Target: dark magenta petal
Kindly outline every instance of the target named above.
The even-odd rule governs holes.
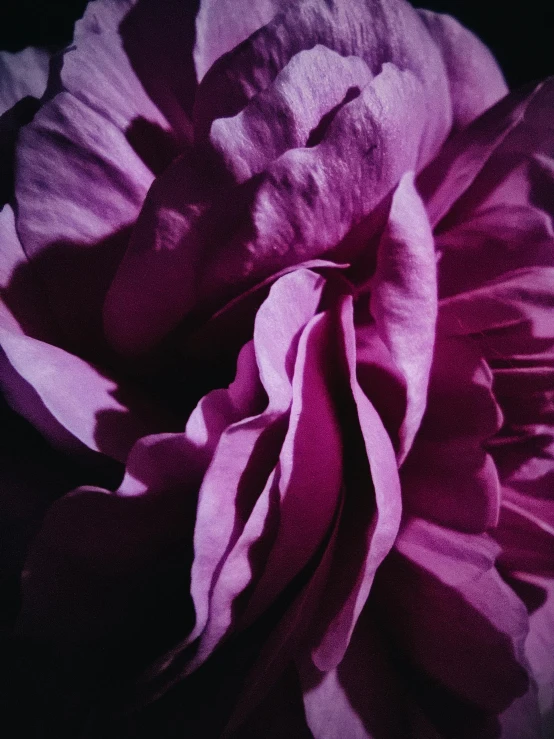
[[[489,49],[472,33],[451,16],[426,10],[417,10],[441,51],[447,71],[453,110],[453,123],[455,128],[463,128],[506,95],[508,90],[501,71]]]
[[[358,617],[368,596],[377,569],[392,547],[399,527],[402,506],[397,466],[392,443],[374,407],[359,386],[356,376],[356,349],[351,298],[345,298],[340,306],[340,324],[346,368],[349,376],[350,389],[354,402],[352,413],[350,433],[346,438],[353,446],[347,449],[345,460],[345,500],[337,536],[337,542],[328,582],[325,603],[316,622],[312,658],[316,666],[322,670],[332,669],[340,662],[346,650]]]
[[[462,534],[419,519],[411,519],[395,544],[400,557],[391,560],[387,568],[386,582],[380,579],[383,614],[394,630],[395,637],[411,660],[444,686],[463,699],[487,711],[500,712],[527,689],[528,681],[523,652],[528,629],[527,615],[523,604],[503,581],[493,565],[499,548],[487,535]]]
[[[46,88],[50,56],[47,50],[30,47],[16,53],[12,53],[5,51],[0,51],[0,115],[15,105],[18,101],[27,96],[41,98]]]
[[[403,499],[407,510],[461,531],[481,532],[496,524],[499,512],[500,490],[497,471],[491,456],[485,449],[484,443],[499,430],[502,420],[501,414],[492,392],[492,373],[471,340],[438,338],[435,351],[426,412],[412,450],[402,469]]]

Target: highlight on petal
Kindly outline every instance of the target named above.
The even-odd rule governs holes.
[[[150,349],[194,310],[213,312],[240,291],[284,268],[334,253],[343,238],[379,204],[406,171],[415,169],[420,156],[422,132],[426,126],[420,84],[415,76],[388,64],[362,91],[360,95],[340,108],[317,146],[289,150],[271,163],[258,180],[248,181],[243,188],[227,188],[222,178],[214,184],[208,179],[206,168],[185,157],[179,160],[156,182],[148,197],[127,252],[109,292],[105,307],[105,328],[111,342],[122,351],[135,354]]]
[[[413,172],[404,175],[394,193],[387,226],[380,240],[376,272],[372,279],[371,312],[375,320],[378,333],[389,350],[393,360],[405,379],[407,390],[407,406],[400,434],[399,463],[403,462],[412,444],[425,410],[428,384],[433,354],[437,308],[436,266],[433,237],[423,205],[414,187]]]
[[[211,126],[209,141],[237,182],[243,182],[264,169],[287,150],[316,144],[325,132],[324,124],[329,125],[331,118],[350,97],[356,97],[360,91],[373,77],[367,65],[358,57],[344,57],[318,44],[315,48],[297,53],[280,72],[270,86],[255,96],[243,110],[233,117],[216,119]]]
[[[463,26],[454,18],[448,15],[427,10],[418,9],[419,14],[441,51],[447,71],[453,108],[453,128],[463,128],[506,95],[509,92],[501,71],[491,52],[474,34]]]
[[[0,333],[1,359],[1,386],[11,406],[32,423],[51,441],[56,445],[80,448],[81,444],[96,452],[100,452],[124,462],[131,447],[139,437],[161,428],[171,429],[175,422],[156,409],[137,391],[126,389],[80,358],[50,344],[2,329]]]
[[[45,49],[28,47],[16,53],[0,51],[0,116],[26,96],[41,98],[46,88],[48,74],[50,55]]]

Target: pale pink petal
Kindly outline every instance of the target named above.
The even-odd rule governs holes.
[[[492,373],[477,349],[470,341],[459,339],[446,339],[439,336],[436,345],[426,410],[421,427],[411,452],[402,468],[403,498],[406,509],[418,515],[462,531],[481,532],[496,524],[499,512],[500,489],[497,471],[491,456],[485,449],[485,442],[499,430],[502,422],[501,414],[492,392]]]
[[[282,0],[258,0],[253,6],[250,2],[241,5],[234,0],[202,0],[196,18],[196,41],[194,51],[195,66],[198,80],[202,79],[208,70],[217,59],[231,50],[260,28],[268,23],[283,6]]]
[[[424,413],[433,352],[437,306],[436,264],[433,237],[424,207],[414,187],[413,172],[403,176],[393,196],[388,222],[380,241],[375,275],[372,280],[371,309],[380,336],[389,350],[393,360],[405,379],[407,391],[407,406],[400,434],[399,463],[403,462],[410,448]]]
[[[527,614],[523,604],[502,580],[494,565],[499,548],[487,535],[470,535],[443,528],[420,519],[411,519],[396,541],[397,556],[390,559],[380,578],[379,598],[383,598],[382,612],[386,622],[394,631],[396,641],[409,656],[411,662],[419,666],[429,675],[460,698],[487,711],[500,713],[527,690],[528,680],[525,668],[524,645],[528,630]]]
[[[17,53],[12,53],[5,51],[0,51],[0,116],[20,100],[27,96],[41,98],[46,88],[50,55],[45,49],[29,47]]]
[[[491,52],[472,32],[465,28],[452,16],[427,10],[418,10],[419,14],[441,51],[448,75],[453,111],[454,127],[462,129],[507,94],[508,90],[501,71]]]
[[[317,127],[321,126],[321,138],[325,130],[322,124],[329,123],[326,119],[351,97],[355,97],[373,77],[366,64],[358,57],[343,57],[319,44],[312,49],[297,53],[280,72],[270,86],[255,96],[243,110],[234,117],[217,119],[213,122],[210,132],[210,143],[236,181],[242,182],[265,169],[270,163],[288,150],[316,143]]]
[[[80,449],[81,445],[124,462],[131,447],[139,437],[160,429],[172,429],[176,421],[158,410],[137,390],[121,386],[114,380],[80,358],[50,344],[2,329],[0,333],[1,357],[1,385],[10,405],[30,421],[54,444]]]
[[[343,657],[360,612],[367,598],[377,569],[392,547],[400,524],[401,509],[400,486],[395,455],[390,439],[375,409],[361,389],[356,378],[355,340],[351,298],[344,298],[341,306],[340,327],[344,344],[344,359],[354,402],[349,432],[345,439],[345,501],[340,523],[336,548],[326,593],[326,598],[314,630],[313,662],[321,670],[329,670],[336,666]]]
[[[277,74],[297,52],[320,44],[345,56],[356,55],[363,59],[374,74],[378,74],[383,64],[389,62],[413,73],[422,85],[422,103],[428,119],[423,144],[427,159],[435,153],[447,134],[451,123],[451,105],[446,74],[440,53],[420,18],[408,3],[385,0],[356,0],[346,3],[326,3],[321,0],[311,0],[301,3],[288,3],[281,13],[218,63],[213,66],[200,85],[195,105],[195,122],[201,135],[209,133],[210,125],[215,119],[236,114],[254,94],[268,87]]]

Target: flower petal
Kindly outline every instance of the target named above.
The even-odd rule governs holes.
[[[247,3],[242,7],[238,6],[236,0],[202,0],[196,18],[196,41],[194,51],[194,57],[197,79],[200,81],[215,61],[238,45],[256,31],[270,21],[283,5],[282,0],[260,0],[254,5]]]
[[[378,74],[384,63],[389,62],[413,73],[422,85],[422,104],[429,113],[423,147],[426,160],[434,154],[446,136],[451,124],[451,106],[444,67],[440,54],[423,23],[408,3],[385,0],[353,0],[347,4],[336,2],[328,3],[321,0],[310,0],[302,3],[289,3],[282,12],[245,42],[214,65],[200,86],[195,104],[195,124],[200,136],[208,135],[213,120],[236,114],[254,94],[266,88],[294,54],[320,44],[345,56],[356,55],[364,60],[373,74]]]
[[[376,272],[372,280],[371,309],[379,333],[406,382],[407,392],[407,407],[400,434],[399,463],[403,462],[410,448],[424,413],[433,352],[437,306],[436,266],[433,237],[424,207],[414,187],[413,174],[409,173],[403,176],[393,196],[388,222],[380,241]]]
[[[427,10],[418,9],[419,14],[441,51],[448,75],[453,108],[454,127],[462,129],[508,93],[508,89],[500,69],[491,52],[472,32],[465,28],[452,16]]]
[[[373,77],[366,64],[358,57],[343,57],[319,44],[312,49],[297,53],[280,72],[270,86],[253,98],[245,108],[234,117],[215,119],[210,130],[210,143],[224,162],[227,170],[231,172],[235,181],[242,182],[260,172],[287,150],[314,144],[313,138],[317,128],[323,123],[347,101],[349,93],[353,98]]]
[[[0,115],[15,105],[18,101],[27,96],[41,98],[46,88],[50,55],[46,50],[32,47],[28,47],[17,53],[12,53],[5,51],[0,51]]]
[[[50,344],[1,329],[0,334],[2,358],[1,386],[11,406],[30,421],[54,444],[81,449],[81,445],[124,462],[131,447],[139,437],[161,428],[171,429],[175,422],[153,407],[138,391],[123,387],[80,358]]]
[[[136,218],[153,176],[133,151],[122,132],[110,122],[69,93],[63,92],[41,108],[31,124],[22,130],[18,144],[16,173],[17,229],[25,252],[43,282],[56,319],[73,347],[87,347],[101,336],[101,304],[125,245],[124,228]],[[60,260],[64,265],[64,270],[59,269]]]
[[[524,606],[503,581],[493,565],[499,548],[485,535],[462,534],[419,519],[411,519],[396,541],[397,557],[391,557],[380,572],[379,595],[383,616],[394,630],[395,638],[410,660],[459,697],[487,711],[500,712],[527,689],[528,682],[523,653],[528,624]]]
[[[471,342],[438,337],[430,383],[426,414],[411,452],[402,469],[402,478],[405,508],[410,512],[462,531],[481,532],[496,524],[499,515],[500,491],[497,470],[483,443],[496,433],[501,425],[501,414],[492,392],[492,375],[489,368]]]
[[[352,436],[345,438],[345,448],[349,450],[345,462],[345,499],[331,572],[326,589],[326,601],[314,627],[312,658],[316,666],[323,671],[331,669],[341,661],[364,603],[367,598],[377,569],[392,547],[400,525],[401,507],[400,486],[396,461],[391,441],[374,407],[362,391],[356,379],[355,339],[353,325],[352,300],[346,297],[341,304],[341,328],[344,345],[344,356],[354,402],[349,421]]]

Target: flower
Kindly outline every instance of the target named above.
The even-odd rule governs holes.
[[[52,64],[47,91],[32,121],[17,133],[14,198],[0,213],[2,288],[0,380],[13,439],[4,501],[10,534],[4,591],[10,604],[12,665],[43,712],[28,731],[90,736],[191,736],[438,737],[537,737],[552,720],[552,535],[553,250],[552,205],[553,82],[509,94],[490,51],[454,20],[392,0],[305,2],[203,0],[197,8],[176,0],[93,0],[75,29],[74,44]],[[24,664],[43,685],[33,689]]]

